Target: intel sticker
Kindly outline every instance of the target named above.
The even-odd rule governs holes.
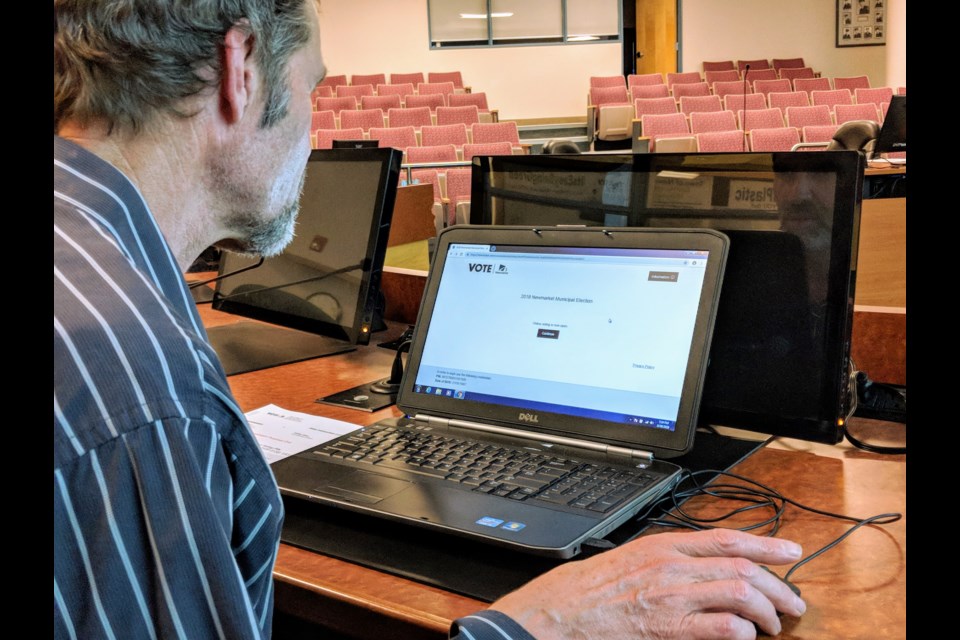
[[[476,521],[476,524],[489,527],[495,528],[504,523],[504,520],[491,517],[484,517]]]

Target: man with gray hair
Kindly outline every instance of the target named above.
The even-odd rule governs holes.
[[[258,255],[276,255],[291,238],[310,145],[311,91],[324,76],[317,9],[313,0],[55,0],[54,51],[54,635],[58,638],[269,638],[273,611],[273,571],[284,512],[276,484],[211,348],[181,273],[208,246]],[[754,563],[781,564],[800,558],[795,543],[728,531],[654,535],[584,561],[567,564],[494,603],[490,609],[458,620],[451,632],[463,638],[642,637],[752,638],[758,627],[771,634],[780,631],[777,610],[800,616],[805,605],[783,583]]]

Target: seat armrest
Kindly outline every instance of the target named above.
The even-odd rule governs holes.
[[[792,146],[790,151],[796,151],[802,149],[822,148],[825,149],[829,146],[829,142],[802,142]]]
[[[635,135],[632,139],[632,146],[631,151],[634,153],[650,153],[650,143],[651,141],[649,137]]]

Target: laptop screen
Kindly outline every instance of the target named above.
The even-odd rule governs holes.
[[[450,244],[415,384],[415,392],[615,422],[674,430],[708,254],[704,251],[513,246]],[[624,295],[623,282],[635,283],[629,295]]]
[[[440,234],[397,404],[407,415],[492,428],[516,429],[670,457],[690,449],[728,244],[727,237],[712,230],[597,229],[457,226]]]

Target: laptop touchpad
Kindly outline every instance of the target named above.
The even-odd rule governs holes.
[[[339,497],[348,501],[369,504],[374,504],[411,486],[410,482],[363,471],[356,471],[313,490],[318,493]]]

